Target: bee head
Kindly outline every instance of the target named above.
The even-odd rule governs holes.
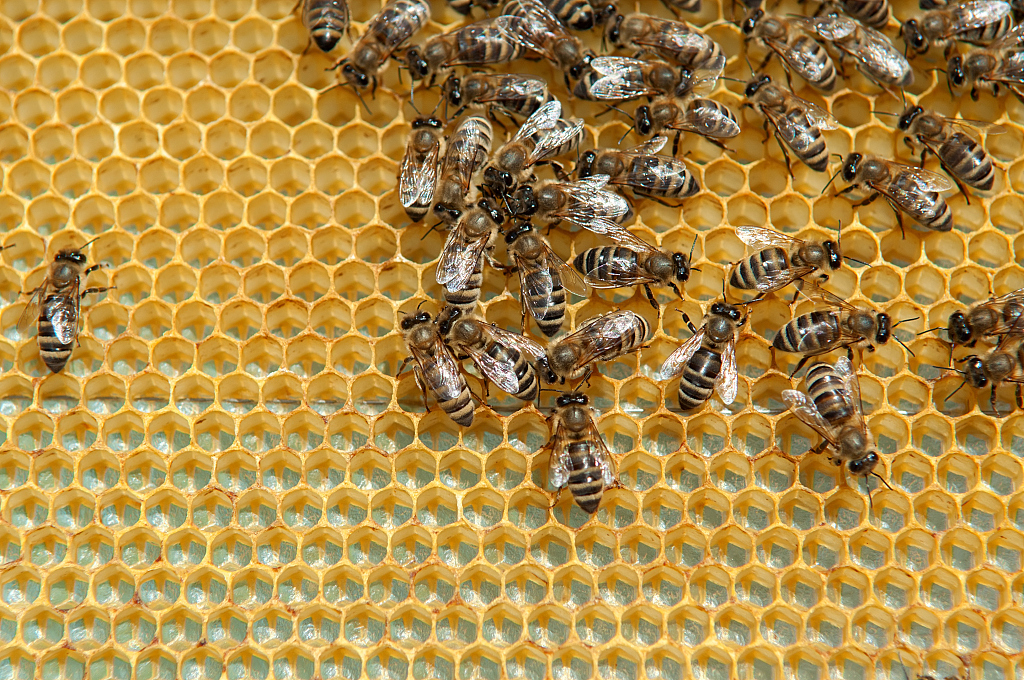
[[[594,57],[594,55],[588,52],[577,62],[569,69],[569,76],[575,80],[579,79],[584,71],[590,64]]]
[[[522,222],[515,225],[505,236],[505,242],[508,244],[512,244],[522,235],[531,231],[533,226],[528,222]]]
[[[907,131],[918,117],[924,113],[924,109],[921,107],[916,105],[909,108],[900,116],[898,123],[898,128],[902,131]]]
[[[843,260],[838,243],[832,240],[827,240],[822,243],[822,246],[825,251],[827,258],[827,265],[831,271],[838,271],[842,266]]]
[[[972,340],[972,331],[967,321],[967,316],[962,312],[958,311],[951,314],[948,321],[947,333],[954,344],[964,345],[968,343]]]
[[[493,222],[499,225],[503,224],[504,220],[504,215],[500,208],[491,205],[491,203],[486,199],[482,199],[477,204],[480,209],[484,211]]]
[[[515,211],[517,215],[531,215],[537,212],[539,206],[532,187],[527,185],[519,188],[515,194]]]
[[[462,105],[462,98],[461,79],[457,76],[453,75],[448,78],[442,86],[443,92],[450,104],[457,107]]]
[[[752,97],[764,86],[771,83],[771,79],[769,75],[763,74],[747,83],[745,90],[745,95],[748,99]]]
[[[349,83],[359,88],[367,88],[371,85],[369,76],[365,73],[359,70],[352,63],[345,63],[342,69],[342,74]]]
[[[954,87],[960,87],[964,85],[966,78],[962,56],[957,55],[950,59],[947,65],[947,79],[950,85]]]
[[[407,68],[409,69],[411,77],[415,79],[424,79],[429,73],[429,65],[423,57],[420,51],[420,47],[412,46],[407,51],[405,56]]]
[[[672,254],[672,259],[674,267],[674,271],[676,279],[681,282],[686,282],[690,276],[691,269],[690,262],[687,256],[680,252]]]
[[[462,211],[440,203],[435,205],[433,209],[436,216],[440,219],[449,219],[454,222],[457,222],[461,217]]]
[[[443,129],[444,123],[439,119],[432,117],[422,117],[414,120],[411,126],[414,129],[432,128],[439,129]]]
[[[727,317],[734,321],[739,322],[741,319],[741,312],[735,307],[726,303],[716,302],[711,306],[710,313],[713,315],[722,315]]]
[[[431,321],[431,317],[429,313],[424,311],[418,311],[413,315],[407,315],[402,319],[400,324],[403,331],[407,331],[422,323],[428,323]]]
[[[844,163],[842,170],[842,176],[845,181],[849,182],[853,182],[856,177],[859,166],[863,158],[862,154],[855,152],[848,155]]]
[[[448,335],[453,325],[461,316],[462,310],[456,307],[447,306],[438,317],[438,329],[442,335]]]
[[[890,339],[892,332],[892,328],[891,319],[889,315],[885,313],[880,313],[876,315],[877,328],[875,342],[878,344],[884,344]]]
[[[879,458],[878,453],[872,450],[863,457],[849,462],[848,465],[849,472],[854,475],[861,475],[866,476],[872,472],[879,462]]]
[[[757,8],[744,20],[741,26],[742,32],[746,35],[751,35],[753,32],[758,21],[763,17],[765,13],[763,9]]]
[[[635,114],[635,127],[638,133],[642,136],[650,135],[652,130],[653,125],[651,117],[651,111],[649,106],[644,105],[637,108]]]
[[[975,355],[971,355],[965,358],[964,373],[965,381],[973,387],[980,388],[986,387],[989,381],[984,370],[984,363],[982,359]]]
[[[609,25],[606,31],[606,39],[614,45],[618,44],[621,34],[621,26],[625,16],[621,14],[616,14],[614,18]],[[609,6],[612,12],[617,12],[617,9],[613,6]]]
[[[564,407],[575,404],[585,406],[590,402],[586,395],[579,392],[570,392],[572,393],[561,394],[556,400],[556,405],[559,407]]]
[[[927,50],[928,44],[920,28],[916,19],[909,19],[901,26],[901,33],[907,45],[916,52],[920,54]]]
[[[513,190],[516,184],[515,179],[511,173],[492,166],[487,168],[484,173],[484,181],[492,190],[502,193],[507,193]]]
[[[79,249],[66,249],[58,252],[54,257],[55,262],[69,262],[78,265],[85,265],[87,262],[87,258]]]
[[[594,174],[593,167],[596,160],[596,152],[593,150],[588,150],[582,154],[579,164],[577,166],[577,174],[580,179],[588,177]]]
[[[613,2],[609,2],[609,3],[600,8],[594,7],[594,25],[603,25],[608,22],[608,20],[617,14],[617,5]]]

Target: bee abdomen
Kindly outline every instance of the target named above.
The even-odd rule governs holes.
[[[312,38],[319,48],[325,52],[331,51],[348,28],[349,19],[347,6],[344,0],[306,0],[303,12],[303,17]]]
[[[715,383],[721,371],[722,363],[720,354],[702,346],[693,355],[685,367],[679,383],[678,396],[680,408],[685,411],[694,409],[700,406],[710,398],[714,390]]]
[[[842,4],[846,12],[854,18],[871,27],[880,30],[888,24],[890,13],[888,0],[842,0]]]
[[[819,129],[811,124],[803,110],[796,108],[786,112],[786,117],[791,121],[790,129],[797,131],[788,142],[795,155],[809,167],[819,172],[827,170],[828,158],[828,150],[824,138]],[[783,135],[784,140],[787,135]]]
[[[623,177],[638,196],[684,199],[700,192],[700,183],[681,161],[666,162],[656,158],[639,156],[634,159]],[[657,171],[660,165],[662,172]]]
[[[808,36],[801,35],[796,38],[791,45],[793,51],[806,55],[806,59],[797,64],[787,59],[787,63],[792,67],[814,87],[819,90],[829,92],[834,89],[837,79],[837,74],[833,63],[825,48]],[[806,65],[813,64],[813,68]]]
[[[575,268],[583,275],[598,281],[609,283],[619,283],[622,279],[622,272],[636,272],[638,268],[636,252],[629,249],[616,246],[605,246],[590,249],[578,254],[573,262]]]
[[[957,34],[956,38],[962,41],[979,46],[985,46],[1004,36],[1008,32],[1012,26],[1012,14],[1007,14],[997,22],[988,24],[977,28],[967,30]]]
[[[799,353],[818,353],[832,347],[841,337],[841,330],[837,316],[828,312],[815,311],[808,314],[802,315],[787,323],[776,335],[773,341],[773,347],[781,351]]]
[[[842,424],[854,415],[855,409],[844,396],[846,388],[842,379],[835,371],[831,364],[823,363],[817,363],[809,369],[805,379],[808,394],[814,402],[816,408],[827,421],[834,425]]]
[[[73,343],[64,343],[57,338],[52,324],[45,315],[41,315],[38,322],[37,344],[41,358],[47,367],[54,373],[59,373],[65,366],[72,352]]]
[[[442,395],[435,391],[435,398],[437,398],[439,406],[447,413],[455,423],[467,427],[472,424],[474,417],[474,405],[470,391],[464,380],[463,381],[458,395],[450,399],[442,399]]]
[[[547,273],[530,271],[526,274],[525,288],[542,291],[528,296],[532,302],[529,306],[540,329],[548,337],[554,336],[560,329],[564,320],[566,303],[566,295],[560,279],[556,273],[552,272]]]
[[[480,297],[483,278],[482,273],[482,268],[478,266],[470,277],[464,289],[459,291],[450,291],[446,288],[444,291],[444,298],[447,304],[457,308],[465,315],[472,314],[475,310]]]
[[[603,494],[604,482],[602,471],[596,463],[590,444],[584,441],[571,442],[567,447],[569,474],[567,485],[575,501],[586,512],[593,514],[598,508]]]
[[[519,350],[496,343],[492,341],[485,352],[493,358],[502,362],[511,359],[514,364],[514,369],[518,382],[519,389],[512,396],[529,402],[536,397],[539,384],[536,372]]]
[[[734,269],[730,278],[730,285],[737,289],[748,290],[756,289],[758,281],[768,274],[774,272],[782,271],[788,268],[788,254],[781,248],[771,247],[763,250],[741,261]]]
[[[958,179],[972,187],[984,191],[991,189],[993,185],[995,175],[991,159],[979,142],[970,136],[956,131],[947,141],[940,146],[938,153],[943,162]]]

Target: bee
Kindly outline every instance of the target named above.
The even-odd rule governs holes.
[[[659,370],[659,379],[667,381],[679,377],[678,402],[681,410],[686,411],[698,408],[716,392],[727,407],[735,400],[738,389],[738,374],[735,349],[739,329],[747,322],[737,307],[723,302],[716,302],[711,307],[700,328],[696,328],[684,313],[683,318],[693,335],[679,347],[670,354]]]
[[[552,436],[548,444],[551,450],[549,477],[552,486],[560,490],[567,485],[577,505],[590,515],[597,511],[605,488],[616,484],[616,473],[612,457],[597,427],[587,396],[579,392],[572,392],[558,396],[556,400],[556,408],[551,418]]]
[[[468,202],[468,196],[475,173],[486,161],[490,153],[493,131],[490,123],[484,116],[475,115],[464,118],[448,140],[446,148],[441,160],[433,210],[436,216],[449,225],[456,224]]]
[[[543,0],[543,4],[562,24],[576,31],[587,31],[595,26],[595,14],[589,0]]]
[[[570,78],[575,79],[579,77],[594,56],[593,52],[585,47],[577,37],[569,33],[556,16],[543,4],[537,0],[513,0],[504,6],[502,14],[523,19],[524,29],[517,36],[523,46],[542,57],[554,65],[566,75],[567,87]]]
[[[871,192],[868,198],[854,205],[867,205],[883,195],[896,215],[899,225],[903,230],[902,213],[905,213],[922,226],[933,231],[950,231],[953,226],[952,210],[939,192],[950,190],[955,185],[945,177],[929,171],[900,164],[873,155],[854,152],[847,156],[840,171],[844,181],[851,184],[839,193],[844,194],[863,186]]]
[[[956,96],[963,94],[969,88],[972,99],[977,100],[979,89],[987,89],[997,96],[1001,87],[1011,91],[1019,100],[1024,101],[1024,25],[1017,27],[987,47],[973,49],[964,56],[958,55],[952,57],[947,63],[947,79],[950,90]]]
[[[53,373],[59,373],[68,362],[79,333],[81,324],[81,300],[87,295],[105,292],[113,287],[83,287],[89,274],[102,268],[103,264],[87,265],[88,259],[82,252],[92,241],[79,248],[65,248],[57,252],[41,285],[28,293],[31,297],[18,322],[18,332],[25,337],[35,320],[37,324],[37,342],[40,358]]]
[[[879,456],[874,446],[871,434],[864,419],[859,384],[848,358],[842,357],[834,364],[822,362],[814,364],[805,375],[805,393],[797,390],[783,390],[782,396],[792,412],[803,422],[821,435],[824,441],[819,451],[830,445],[835,453],[833,460],[838,465],[844,465],[851,474],[862,476],[870,475],[879,462]]]
[[[474,208],[466,211],[457,224],[449,233],[441,253],[436,271],[437,282],[445,288],[444,296],[448,305],[459,309],[466,314],[472,314],[479,298],[483,280],[482,271],[484,256],[490,258],[490,253],[494,248],[504,217],[500,210],[492,207],[485,198]]]
[[[426,215],[433,201],[438,175],[438,163],[444,126],[444,122],[432,117],[420,117],[413,121],[399,176],[399,191],[401,202],[410,218],[415,222],[422,220]]]
[[[834,62],[824,47],[800,29],[798,25],[780,17],[766,15],[764,9],[756,8],[748,13],[741,26],[746,41],[756,41],[764,45],[770,52],[760,67],[763,69],[774,53],[782,60],[787,68],[787,78],[790,72],[794,72],[806,81],[809,85],[822,92],[832,92],[837,81],[837,73]]]
[[[541,360],[544,356],[544,349],[533,340],[470,317],[456,307],[446,307],[439,316],[438,328],[442,336],[457,355],[468,355],[484,376],[504,391],[516,398],[529,402],[538,396],[540,383],[533,363]]]
[[[1001,0],[970,0],[930,11],[917,18],[908,19],[901,25],[901,34],[907,46],[917,54],[925,54],[932,44],[944,46],[947,60],[955,49],[957,40],[980,46],[988,45],[1006,35],[1012,26],[1011,5]]]
[[[953,346],[973,346],[981,338],[1011,334],[1024,335],[1024,287],[1004,295],[991,298],[970,308],[966,313],[959,311],[952,313],[948,320],[947,334]]]
[[[525,24],[519,17],[500,16],[495,18],[479,21],[430,38],[421,46],[414,45],[406,49],[402,58],[414,80],[433,79],[440,73],[461,65],[483,65],[509,62],[523,55],[527,47],[518,39],[523,32]]]
[[[668,286],[682,299],[682,293],[673,280],[683,285],[690,277],[692,249],[689,256],[681,252],[671,253],[656,248],[623,229],[620,236],[613,237],[617,245],[592,248],[577,254],[573,262],[575,269],[583,275],[587,284],[594,288],[616,288],[642,285],[651,305],[660,313],[660,307],[650,287],[652,283]]]
[[[566,121],[565,125],[558,126],[562,105],[557,99],[544,105],[528,118],[520,129],[497,152],[483,172],[483,187],[492,195],[510,195],[520,183],[532,176],[532,166],[541,161],[562,154],[578,146],[583,136],[583,120]]]
[[[988,386],[992,389],[990,398],[996,417],[1001,417],[998,410],[996,394],[999,386],[1005,382],[1016,383],[1016,394],[1018,407],[1023,409],[1021,385],[1024,380],[1021,369],[1024,364],[1024,347],[1020,333],[1003,336],[995,348],[983,356],[971,355],[964,358],[964,368],[961,372],[965,380],[958,389],[946,397],[946,401],[965,384],[979,390]]]
[[[589,150],[583,153],[577,168],[577,174],[580,179],[598,175],[609,175],[608,183],[627,188],[638,198],[667,199],[682,199],[697,194],[700,190],[700,184],[684,162],[672,156],[658,155],[668,140],[663,136],[658,136],[638,146],[622,151],[612,148]]]
[[[505,236],[508,252],[520,277],[520,294],[523,311],[523,331],[525,331],[529,312],[544,335],[550,337],[558,333],[564,320],[566,305],[566,289],[584,297],[588,291],[586,285],[576,272],[555,254],[542,236],[535,231],[529,223],[520,223],[509,231]]]
[[[650,106],[644,105],[635,110],[634,127],[640,136],[658,135],[665,130],[673,130],[677,132],[673,147],[673,157],[678,150],[679,136],[683,131],[696,133],[717,144],[723,146],[719,140],[736,137],[741,131],[735,115],[728,107],[714,100],[705,97],[689,96],[682,100],[669,97],[656,98]]]
[[[863,75],[880,87],[887,90],[894,88],[900,90],[908,88],[914,82],[914,73],[906,57],[896,49],[888,37],[873,28],[861,24],[846,16],[826,16],[822,17],[793,17],[793,21],[822,40],[832,45],[845,57],[851,57]]]
[[[474,417],[474,403],[466,381],[449,349],[442,340],[437,321],[424,311],[418,311],[413,315],[408,315],[400,320],[401,334],[411,356],[405,359],[399,371],[400,375],[408,361],[414,361],[414,374],[416,381],[423,393],[424,404],[426,405],[426,392],[429,388],[442,410],[457,424],[467,427],[472,424]]]
[[[651,54],[682,67],[719,74],[725,69],[726,57],[720,46],[712,39],[694,27],[682,21],[669,20],[641,13],[632,13],[627,15],[616,14],[607,21],[605,36],[607,42],[619,48],[632,47],[641,52]]]
[[[885,345],[891,337],[911,352],[891,331],[903,321],[893,324],[889,314],[858,307],[821,288],[812,285],[804,287],[801,291],[811,300],[827,306],[828,310],[816,310],[792,319],[777,332],[772,344],[776,350],[804,355],[792,372],[791,377],[797,373],[812,357],[845,347],[852,358],[852,345],[866,343],[869,351],[874,351],[876,345]]]
[[[587,71],[574,87],[573,94],[579,98],[595,101],[625,101],[645,96],[683,94],[691,87],[690,71],[658,60],[647,60],[614,56],[593,58]],[[718,76],[712,75],[709,92]]]
[[[397,49],[425,25],[431,16],[429,4],[424,0],[391,0],[370,20],[365,31],[352,48],[349,55],[336,64],[335,68],[340,68],[343,78],[358,91],[376,87],[379,70],[392,54]]]
[[[821,280],[826,280],[829,272],[839,270],[843,263],[838,241],[826,240],[819,243],[792,238],[773,230],[750,226],[735,227],[737,235],[744,243],[757,251],[734,266],[729,282],[732,287],[742,290],[757,290],[764,294],[780,289],[817,271]]]
[[[650,336],[650,326],[644,318],[630,311],[622,310],[588,319],[573,333],[548,346],[545,359],[540,364],[546,371],[546,379],[548,383],[585,380],[592,374],[594,362],[607,361],[640,350]]]
[[[554,100],[548,89],[547,83],[541,78],[519,74],[500,74],[476,73],[461,77],[454,75],[446,80],[442,88],[447,102],[458,109],[456,116],[467,107],[481,108],[486,107],[491,111],[498,108],[508,114],[529,117],[546,104]]]
[[[322,51],[326,53],[331,51],[337,44],[349,28],[350,16],[347,0],[302,0],[301,16],[304,26],[309,30],[311,38]]]
[[[912,148],[920,144],[922,162],[928,151],[938,158],[942,166],[963,192],[962,183],[982,191],[990,190],[993,186],[995,174],[992,159],[982,145],[966,131],[970,128],[981,129],[990,134],[999,134],[1007,131],[1003,127],[979,121],[947,118],[918,106],[911,106],[903,113],[898,122],[898,128],[908,134],[904,141]]]
[[[839,5],[845,14],[861,23],[874,29],[881,30],[888,25],[891,14],[890,0],[838,0]]]
[[[832,115],[823,109],[797,96],[787,89],[772,83],[769,75],[755,76],[746,86],[745,95],[750,106],[756,109],[765,119],[765,126],[771,125],[788,167],[792,173],[787,147],[799,160],[812,169],[821,172],[828,168],[828,151],[821,129],[831,130],[838,128],[838,123]]]
[[[604,189],[610,178],[606,175],[594,175],[574,182],[564,182],[548,180],[538,183],[536,187],[529,185],[520,186],[511,201],[515,214],[522,216],[532,216],[542,223],[553,224],[565,220],[599,234],[622,231],[621,222],[633,213],[624,197]]]

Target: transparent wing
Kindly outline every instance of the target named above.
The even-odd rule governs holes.
[[[78,285],[74,287],[69,296],[54,299],[43,306],[45,316],[51,324],[56,336],[61,343],[68,344],[74,340],[78,331],[79,319],[80,297],[78,293]]]
[[[593,453],[596,461],[602,472],[602,479],[605,486],[609,486],[615,482],[616,474],[614,460],[610,451],[598,427],[595,419],[591,416],[590,421],[587,427],[587,439],[592,442],[594,448]]]
[[[501,75],[500,86],[492,88],[491,92],[478,98],[479,102],[489,102],[523,98],[547,92],[547,85],[542,79],[515,74]]]
[[[565,289],[579,296],[584,297],[588,295],[588,288],[587,284],[578,273],[563,260],[545,243],[546,253],[542,256],[548,269],[557,273]]]
[[[408,207],[418,204],[428,204],[432,199],[437,181],[438,159],[440,151],[440,145],[436,144],[427,154],[421,163],[416,161],[415,154],[412,150],[408,150],[403,160],[399,181],[400,197],[403,207]]]
[[[973,130],[982,131],[990,135],[997,134],[1003,134],[1007,132],[1007,129],[1001,125],[990,122],[972,119],[954,118],[944,118],[943,120],[952,125],[968,130]]]
[[[611,100],[630,99],[653,94],[658,92],[644,82],[643,70],[644,62],[638,59],[611,56],[594,58],[590,63],[590,67],[601,76],[590,85],[590,92],[595,98]]]
[[[1006,82],[1018,86],[1024,84],[1024,40],[1021,40],[1013,49],[1014,51],[1004,56],[999,65],[993,72],[986,77],[987,80],[998,82]]]
[[[683,22],[663,20],[658,22],[658,29],[650,31],[633,38],[632,43],[638,46],[651,48],[659,52],[661,56],[683,66],[691,66],[697,57],[712,53],[716,46],[711,38]],[[703,64],[701,65],[721,72],[725,63]]]
[[[758,291],[766,293],[781,289],[793,282],[815,271],[814,267],[806,266],[801,267],[791,267],[787,269],[779,270],[766,273],[758,279],[756,286]]]
[[[483,116],[470,116],[462,121],[451,138],[450,142],[443,155],[440,173],[440,177],[456,176],[467,190],[477,166],[484,161],[490,152],[492,135],[492,126]]]
[[[579,339],[584,348],[573,367],[572,372],[596,360],[600,360],[607,356],[620,354],[622,347],[622,338],[629,333],[636,333],[646,338],[650,328],[643,318],[631,311],[617,311],[591,319],[581,326],[572,336]]]
[[[863,413],[859,381],[848,357],[844,356],[838,359],[834,365],[834,371],[842,380],[850,399],[851,399],[854,412],[859,419],[863,421]]]
[[[585,123],[579,119],[575,119],[569,124],[559,125],[548,131],[535,146],[529,157],[529,165],[535,163],[557,153],[559,149],[568,144],[578,137],[582,138],[581,133]],[[574,143],[578,145],[579,139]]]
[[[528,118],[516,133],[510,142],[517,142],[523,139],[531,136],[542,130],[549,130],[556,124],[561,115],[562,105],[558,99],[546,103],[542,106]]]
[[[811,82],[820,82],[825,76],[831,61],[818,60],[814,54],[792,49],[786,42],[767,39],[765,41],[771,49],[777,53],[788,65],[802,77]]]
[[[813,128],[801,125],[799,121],[795,121],[788,115],[772,108],[763,108],[762,111],[766,117],[776,129],[783,140],[790,148],[810,148],[811,144],[816,143],[817,139],[813,133]],[[807,123],[811,122],[808,117]]]
[[[727,342],[722,352],[722,368],[715,382],[715,388],[723,402],[727,406],[735,401],[738,390],[738,374],[736,354],[736,333]]]
[[[859,308],[849,303],[845,300],[813,283],[805,283],[800,289],[800,293],[810,300],[827,306],[834,307],[850,312],[859,311]]]
[[[830,130],[839,128],[839,123],[827,110],[801,98],[797,97],[793,95],[803,108],[805,114],[809,122],[816,127],[822,130]]]
[[[908,212],[928,214],[933,208],[933,203],[927,192],[939,192],[948,190],[953,188],[953,183],[944,176],[908,166],[897,166],[889,169],[895,175],[892,181],[882,184],[872,184],[871,186],[890,198]]]
[[[553,215],[571,222],[596,233],[604,234],[621,230],[623,228],[614,220],[627,214],[630,208],[628,202],[620,195],[603,189],[609,179],[609,175],[594,175],[575,182],[561,185],[568,198],[563,207],[553,212]]]
[[[502,390],[512,395],[519,391],[519,381],[515,369],[515,361],[509,358],[497,359],[485,351],[485,346],[475,345],[464,348],[485,376]]]
[[[908,60],[892,43],[885,35],[867,26],[860,26],[860,37],[859,44],[853,45],[841,44],[842,49],[860,62],[870,74],[882,74],[898,83],[903,83],[905,78],[912,77],[912,71]]]
[[[456,362],[438,334],[426,350],[418,349],[409,345],[410,352],[419,365],[422,372],[427,374],[435,370],[437,380],[427,383],[439,401],[445,401],[454,399],[460,395],[465,382]]]
[[[997,52],[1009,51],[1020,48],[1024,45],[1024,24],[1019,24],[997,41],[989,45],[988,49]]]
[[[1011,13],[1011,7],[1009,3],[998,0],[975,0],[968,2],[962,2],[949,10],[952,21],[948,30],[944,32],[943,37],[950,37],[957,33],[964,32],[999,22]]]
[[[555,291],[555,276],[559,279],[565,289],[582,296],[586,296],[587,286],[580,276],[554,253],[545,242],[544,250],[538,257],[530,259],[523,258],[516,251],[512,253],[520,276],[521,296],[530,312],[535,318],[550,305]]]
[[[739,226],[734,229],[739,239],[756,251],[772,247],[779,247],[787,250],[801,246],[804,242],[776,231],[760,227],[750,226]]]
[[[376,41],[380,50],[379,61],[384,64],[393,52],[429,21],[431,13],[429,4],[423,0],[412,0],[406,3],[388,3],[371,19],[352,54],[356,53],[356,48],[368,41]],[[379,39],[384,35],[388,39]]]
[[[492,324],[484,324],[484,333],[497,343],[514,348],[534,359],[537,360],[545,356],[545,349],[540,344],[529,338],[513,332],[502,329]]]
[[[709,99],[698,97],[687,103],[681,120],[677,120],[671,127],[691,131],[706,137],[719,138],[731,138],[740,134],[740,127],[735,119],[726,114],[717,103]]]
[[[464,290],[486,249],[491,234],[470,237],[465,230],[466,216],[465,214],[454,229],[449,233],[439,259],[436,271],[437,282],[451,292]]]
[[[654,155],[659,153],[664,147],[669,139],[665,136],[659,135],[643,143],[625,150],[624,153],[640,155]]]
[[[33,325],[37,323],[40,313],[41,301],[52,292],[52,288],[47,280],[33,293],[27,305],[19,318],[17,327],[20,336],[25,336]]]
[[[783,390],[782,396],[790,410],[803,422],[813,429],[834,447],[838,445],[836,434],[833,429],[820,413],[809,396],[799,390]]]
[[[564,428],[560,416],[556,414],[551,418],[552,436],[550,442],[549,480],[553,488],[563,488],[568,480],[570,463]]]
[[[680,375],[691,358],[700,347],[706,332],[706,322],[698,330],[695,334],[670,354],[660,368],[658,374],[660,380],[670,380]]]
[[[853,34],[858,29],[858,24],[852,19],[848,17],[837,15],[821,17],[807,17],[791,15],[787,18],[792,22],[828,41],[833,42],[838,41]]]

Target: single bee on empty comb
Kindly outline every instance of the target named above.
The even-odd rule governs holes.
[[[598,429],[586,395],[579,392],[571,392],[557,397],[555,411],[550,418],[552,436],[547,445],[551,450],[549,469],[549,481],[559,491],[567,485],[577,505],[590,515],[597,511],[605,489],[616,483],[616,473],[613,459]]]
[[[312,39],[323,53],[330,52],[337,44],[349,28],[350,16],[347,0],[301,0],[301,15],[303,23],[309,31]]]

